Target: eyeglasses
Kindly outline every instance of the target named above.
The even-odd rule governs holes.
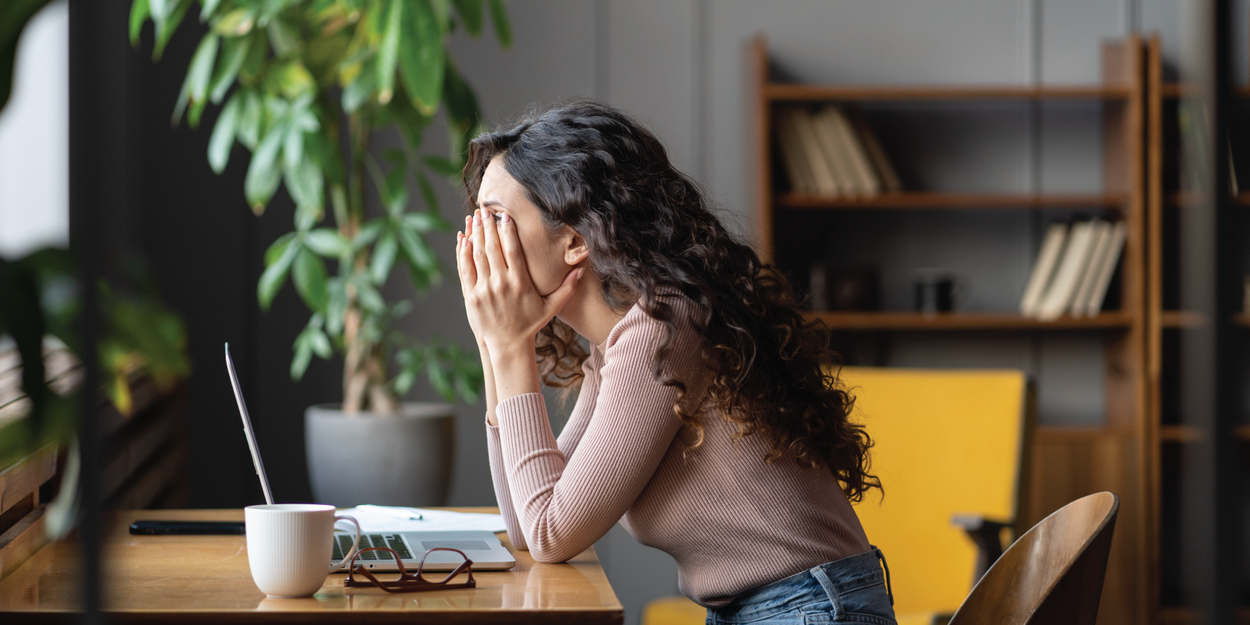
[[[452,548],[440,547],[429,549],[421,558],[415,575],[407,572],[398,553],[390,548],[382,547],[371,547],[357,551],[353,556],[344,583],[344,587],[353,588],[376,586],[389,593],[417,592],[446,589],[475,588],[476,584],[471,569],[472,561],[462,551]],[[387,551],[393,556],[399,569],[399,578],[391,580],[379,579],[363,565],[357,567],[356,561],[365,551]],[[426,558],[434,551],[449,551],[460,555],[464,560],[451,571],[443,580],[435,582],[422,578],[422,571]],[[467,573],[467,580],[459,583],[450,583],[452,579],[462,573]],[[357,573],[366,578],[368,581],[354,579]]]

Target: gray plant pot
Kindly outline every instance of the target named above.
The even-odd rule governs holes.
[[[315,501],[343,508],[366,504],[424,507],[446,505],[455,450],[454,417],[451,406],[443,404],[403,403],[399,415],[380,415],[367,412],[345,417],[337,403],[309,407],[305,414],[307,462]]]

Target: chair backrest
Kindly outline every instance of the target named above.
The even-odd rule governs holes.
[[[974,588],[952,619],[949,625],[1013,625],[1036,624],[1091,625],[1095,623],[1118,509],[1118,498],[1108,491],[1089,495],[1070,503],[1038,523],[1011,546]]]
[[[870,542],[882,549],[889,563],[897,613],[941,612],[950,614],[958,608],[972,587],[977,551],[973,542],[950,522],[953,514],[977,514],[996,521],[1010,522],[1015,518],[1020,498],[1019,486],[1031,396],[1026,374],[1012,370],[933,370],[845,367],[840,376],[856,398],[855,415],[873,439],[872,470],[883,482],[884,499],[872,491],[855,508]]]

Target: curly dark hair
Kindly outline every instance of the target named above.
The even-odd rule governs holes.
[[[486,167],[496,158],[521,185],[553,231],[566,224],[583,237],[590,251],[589,266],[602,281],[604,299],[620,313],[636,304],[665,327],[654,357],[653,372],[662,384],[678,388],[677,417],[695,432],[693,448],[702,444],[705,430],[697,417],[711,407],[737,426],[735,440],[758,432],[771,443],[765,463],[787,456],[801,465],[830,469],[851,501],[859,501],[868,489],[881,487],[879,479],[870,473],[870,439],[863,427],[848,419],[855,401],[837,378],[841,359],[829,346],[828,331],[821,322],[805,320],[789,280],[726,230],[707,205],[697,184],[672,166],[664,147],[653,134],[622,112],[594,101],[576,100],[524,118],[512,128],[479,136],[471,142],[463,178],[472,211]],[[691,300],[694,312],[688,320],[702,338],[702,358],[711,376],[702,398],[686,398],[687,384],[663,372],[676,339],[678,321],[664,294],[675,290]],[[556,318],[535,339],[544,384],[567,388],[582,381],[581,365],[589,355],[572,329]]]

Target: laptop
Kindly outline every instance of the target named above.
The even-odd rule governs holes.
[[[361,535],[359,549],[374,547],[389,547],[398,553],[405,569],[413,573],[428,550],[437,547],[459,549],[471,560],[473,569],[478,571],[511,569],[517,562],[493,532],[482,530],[453,531],[366,532]],[[225,357],[232,388],[241,417],[250,451],[267,503],[273,504],[272,495],[227,343],[225,347]],[[377,571],[398,571],[395,558],[385,551],[369,551],[360,555],[355,563]],[[454,552],[436,551],[426,556],[423,571],[450,571],[464,560]],[[338,563],[351,549],[355,532],[336,531],[333,538],[333,549],[330,564]],[[346,572],[345,566],[335,572]]]

